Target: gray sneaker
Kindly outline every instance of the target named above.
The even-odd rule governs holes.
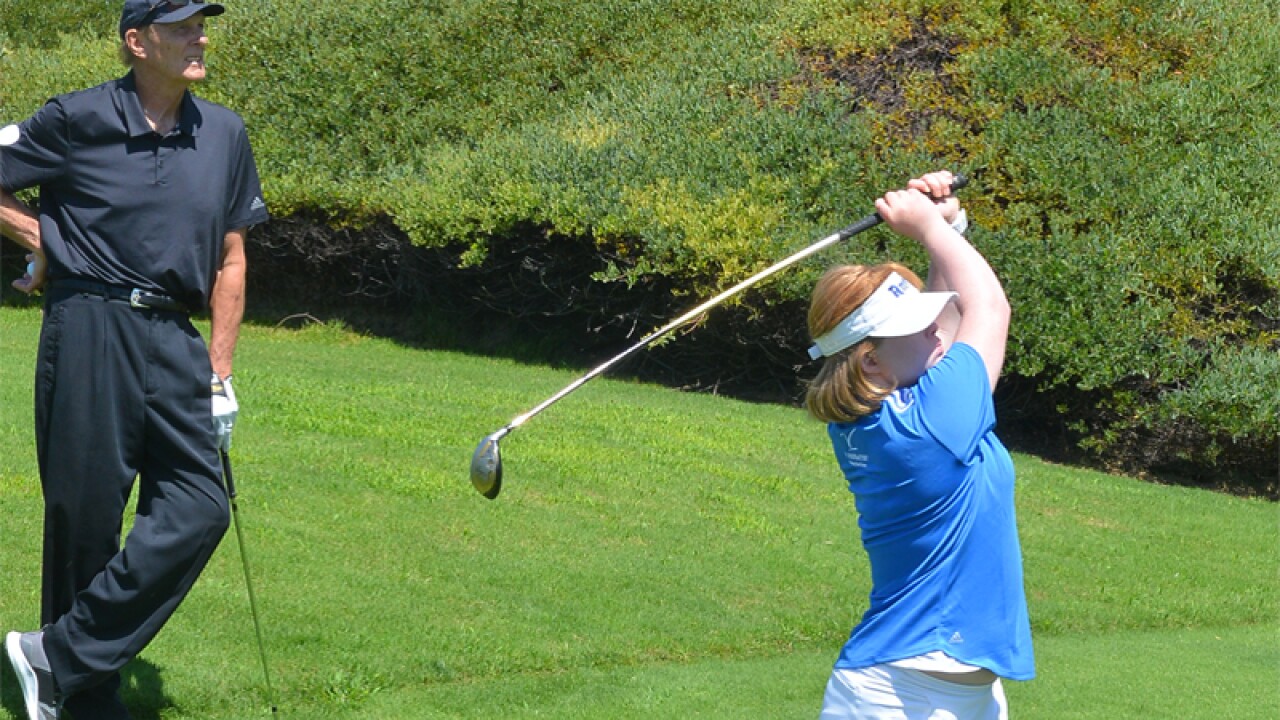
[[[43,648],[43,631],[21,633],[12,631],[6,635],[6,650],[21,687],[28,720],[59,720],[61,708],[52,672]]]

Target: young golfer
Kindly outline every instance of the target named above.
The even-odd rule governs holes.
[[[889,228],[920,243],[931,259],[927,284],[900,264],[834,267],[820,279],[813,292],[807,324],[815,343],[809,354],[826,360],[805,396],[809,413],[826,422],[836,458],[855,498],[862,543],[870,562],[872,585],[869,606],[838,657],[825,694],[821,720],[996,720],[1008,717],[1000,678],[1026,680],[1035,675],[1014,509],[1014,469],[1008,453],[996,436],[992,391],[1003,365],[1010,312],[1001,284],[986,261],[963,237],[965,218],[950,190],[952,175],[944,170],[911,181],[907,190],[890,192],[875,204]]]
[[[125,0],[118,29],[128,73],[121,79],[52,99],[25,122],[0,130],[0,231],[31,250],[31,269],[15,286],[25,290],[47,288],[35,383],[35,438],[45,505],[41,629],[7,634],[6,651],[21,683],[28,720],[55,720],[64,708],[77,720],[117,720],[130,717],[119,696],[120,670],[156,636],[198,577],[229,525],[228,500],[221,483],[219,450],[228,448],[236,406],[231,384],[232,357],[244,308],[245,238],[249,227],[268,219],[244,123],[234,112],[191,95],[189,87],[205,78],[205,17],[223,13],[223,5],[185,0]],[[136,477],[139,483],[136,520],[122,547],[122,516]],[[188,314],[209,309],[212,331],[207,346]],[[39,187],[38,215],[14,197],[15,192]]]

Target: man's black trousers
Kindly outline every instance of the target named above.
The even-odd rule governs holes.
[[[55,286],[48,294],[35,375],[35,435],[45,506],[42,612],[45,648],[58,684],[76,720],[99,717],[120,682],[119,671],[153,639],[189,591],[229,525],[229,505],[221,483],[219,455],[211,429],[208,347],[184,313],[133,308],[128,302],[85,293],[59,292]],[[134,525],[121,546],[122,517],[136,477],[139,484]]]

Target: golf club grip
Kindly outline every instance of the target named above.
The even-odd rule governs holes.
[[[882,223],[883,219],[878,212],[874,212],[841,230],[837,233],[841,242],[855,235],[870,229]],[[970,179],[966,175],[959,173],[954,175],[950,190],[953,194],[968,185]]]
[[[237,494],[233,477],[229,455],[225,449],[219,449],[222,466],[224,479],[226,487],[228,498],[233,501],[237,498]]]

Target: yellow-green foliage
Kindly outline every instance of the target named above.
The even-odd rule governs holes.
[[[601,281],[663,276],[678,292],[703,296],[865,214],[875,196],[919,172],[945,165],[977,175],[965,198],[977,226],[973,239],[998,269],[1016,308],[1008,371],[1040,380],[1045,387],[1090,389],[1101,399],[1081,425],[1105,440],[1120,429],[1190,422],[1201,436],[1238,438],[1268,448],[1280,430],[1275,412],[1240,412],[1227,406],[1270,407],[1280,380],[1280,237],[1275,222],[1280,134],[1280,9],[1276,4],[1203,0],[750,0],[598,0],[390,0],[369,4],[262,0],[233,6],[211,23],[211,79],[200,92],[241,112],[250,126],[271,205],[277,214],[304,211],[354,225],[389,216],[416,244],[455,248],[467,262],[482,265],[497,241],[520,228],[539,228],[546,239],[587,238],[603,250]],[[0,0],[0,121],[20,120],[55,93],[100,82],[119,72],[114,60],[116,5]],[[792,272],[753,295],[756,308],[805,298],[818,264]],[[884,238],[859,245],[846,257],[870,260],[893,254],[919,266],[923,258],[909,244]],[[1223,383],[1233,385],[1234,405],[1206,400]]]

